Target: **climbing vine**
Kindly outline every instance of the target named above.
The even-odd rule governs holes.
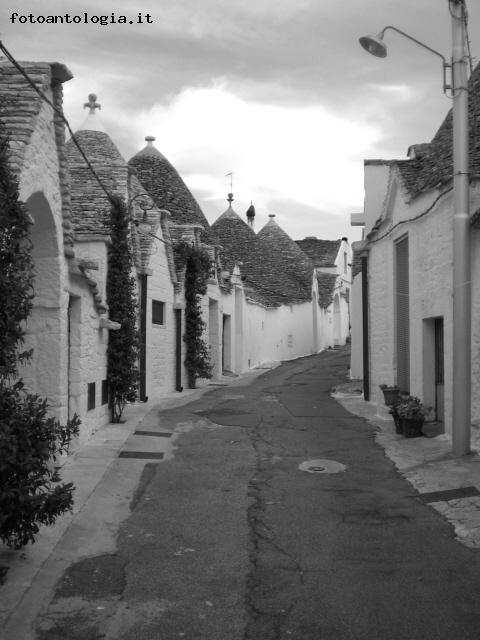
[[[212,365],[210,361],[210,355],[209,348],[203,338],[206,325],[202,317],[201,302],[202,297],[207,291],[208,281],[211,270],[211,261],[207,252],[183,241],[175,247],[176,261],[179,266],[185,267],[185,333],[183,338],[186,345],[186,357],[184,363],[187,370],[189,388],[195,388],[197,378],[212,378]]]
[[[20,364],[29,364],[34,350],[24,349],[25,323],[32,310],[34,294],[34,267],[31,251],[30,227],[31,221],[24,204],[19,201],[18,186],[8,167],[8,140],[0,123],[0,539],[8,545],[18,549],[30,542],[34,542],[40,525],[52,525],[58,516],[72,508],[74,487],[72,483],[61,484],[58,471],[53,464],[60,454],[67,452],[72,438],[78,434],[80,421],[76,415],[63,426],[54,417],[48,417],[48,401],[27,391],[18,371]]]
[[[129,235],[129,223],[124,199],[113,196],[110,221],[111,233],[111,242],[108,255],[107,300],[110,318],[122,325],[118,331],[109,331],[109,340],[107,352],[107,378],[109,383],[111,418],[112,422],[120,422],[126,404],[136,400],[139,377],[138,365],[139,345],[139,336],[137,326],[137,303],[135,291],[135,281],[132,275],[133,259]]]

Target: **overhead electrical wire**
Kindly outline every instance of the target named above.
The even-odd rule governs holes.
[[[33,80],[29,76],[23,68],[0,40],[0,49],[11,63],[21,74],[29,84],[41,98],[45,102],[46,102],[61,119],[64,123],[71,136],[71,138],[92,174],[112,204],[114,202],[114,198],[110,193],[95,170],[81,146],[76,137],[67,119],[63,113],[63,111],[57,108],[41,89],[39,89]]]

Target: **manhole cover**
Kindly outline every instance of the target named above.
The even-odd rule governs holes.
[[[313,460],[309,460],[304,462],[299,465],[299,470],[304,471],[311,473],[320,473],[333,474],[342,472],[346,470],[346,466],[338,462],[332,460],[318,459]]]

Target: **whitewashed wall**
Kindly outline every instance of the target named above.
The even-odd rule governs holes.
[[[22,168],[19,178],[19,197],[25,202],[34,222],[31,228],[31,235],[33,243],[33,257],[36,264],[35,298],[33,310],[27,324],[26,346],[34,349],[31,363],[21,369],[20,374],[31,391],[48,398],[52,414],[64,421],[67,417],[67,321],[68,295],[65,290],[68,276],[66,261],[64,257],[61,196],[58,177],[59,165],[55,138],[52,126],[52,109],[46,103],[42,103],[29,143],[26,149]],[[50,100],[53,94],[49,91]]]
[[[354,277],[351,289],[351,306],[350,310],[351,316],[351,354],[350,375],[352,379],[363,379],[363,325],[362,314],[363,310],[362,295],[362,274],[360,273]]]
[[[452,290],[453,242],[452,213],[453,209],[452,194],[448,193],[442,198],[430,213],[413,222],[402,224],[381,241],[370,243],[369,258],[369,290],[370,358],[372,401],[383,405],[383,399],[378,384],[396,382],[395,336],[394,251],[394,242],[407,233],[409,240],[410,333],[410,392],[419,397],[427,404],[433,405],[435,400],[432,368],[431,339],[432,324],[435,317],[443,317],[444,327],[444,371],[445,381],[444,412],[445,428],[448,433],[452,431]],[[480,233],[472,229],[472,421],[480,421],[480,389],[479,385],[480,363],[480,333],[477,320],[480,309]],[[437,195],[433,193],[420,196],[408,205],[401,186],[391,206],[391,225],[414,217],[427,210]],[[478,207],[479,199],[477,191],[472,191],[472,210]],[[369,215],[370,223],[375,216]]]
[[[109,421],[110,415],[107,402],[102,399],[102,382],[107,378],[107,351],[109,331],[100,327],[100,315],[95,307],[92,291],[87,285],[84,275],[70,274],[68,292],[72,300],[72,306],[70,312],[70,349],[68,378],[69,390],[69,412],[71,417],[75,412],[81,417],[80,443],[84,441],[101,426]],[[104,302],[106,297],[107,257],[107,246],[105,241],[92,241],[77,243],[75,250],[77,259],[85,259],[94,260],[98,265],[98,270],[89,271],[88,275],[96,281],[99,294]],[[95,383],[95,408],[88,409],[88,383]]]
[[[175,321],[174,308],[175,296],[170,274],[165,245],[157,240],[153,239],[152,250],[149,263],[152,275],[147,276],[146,340],[146,395],[151,399],[174,391],[175,387]],[[152,300],[164,302],[164,324],[153,324],[152,319]],[[160,226],[156,231],[156,235],[162,238]]]

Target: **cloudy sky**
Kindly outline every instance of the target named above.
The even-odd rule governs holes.
[[[75,76],[65,87],[65,113],[74,129],[81,126],[86,114],[82,107],[90,92],[96,93],[102,106],[101,121],[127,160],[143,146],[145,135],[155,135],[157,148],[175,165],[212,223],[226,208],[226,197],[230,187],[228,172],[233,172],[234,208],[242,217],[252,200],[257,210],[256,228],[260,228],[274,212],[277,221],[295,240],[307,236],[359,239],[360,230],[349,226],[349,213],[363,210],[363,159],[368,158],[403,158],[410,144],[430,141],[451,105],[441,90],[441,64],[439,59],[390,31],[386,37],[390,55],[385,60],[372,57],[359,47],[358,38],[392,24],[450,57],[451,26],[447,0],[242,0],[144,0],[140,3],[122,0],[29,0],[3,0],[0,10],[1,39],[16,59],[65,62]],[[19,16],[66,15],[83,18],[127,16],[127,24],[33,24],[21,22]],[[468,1],[472,55],[478,55],[480,41],[480,2]]]

